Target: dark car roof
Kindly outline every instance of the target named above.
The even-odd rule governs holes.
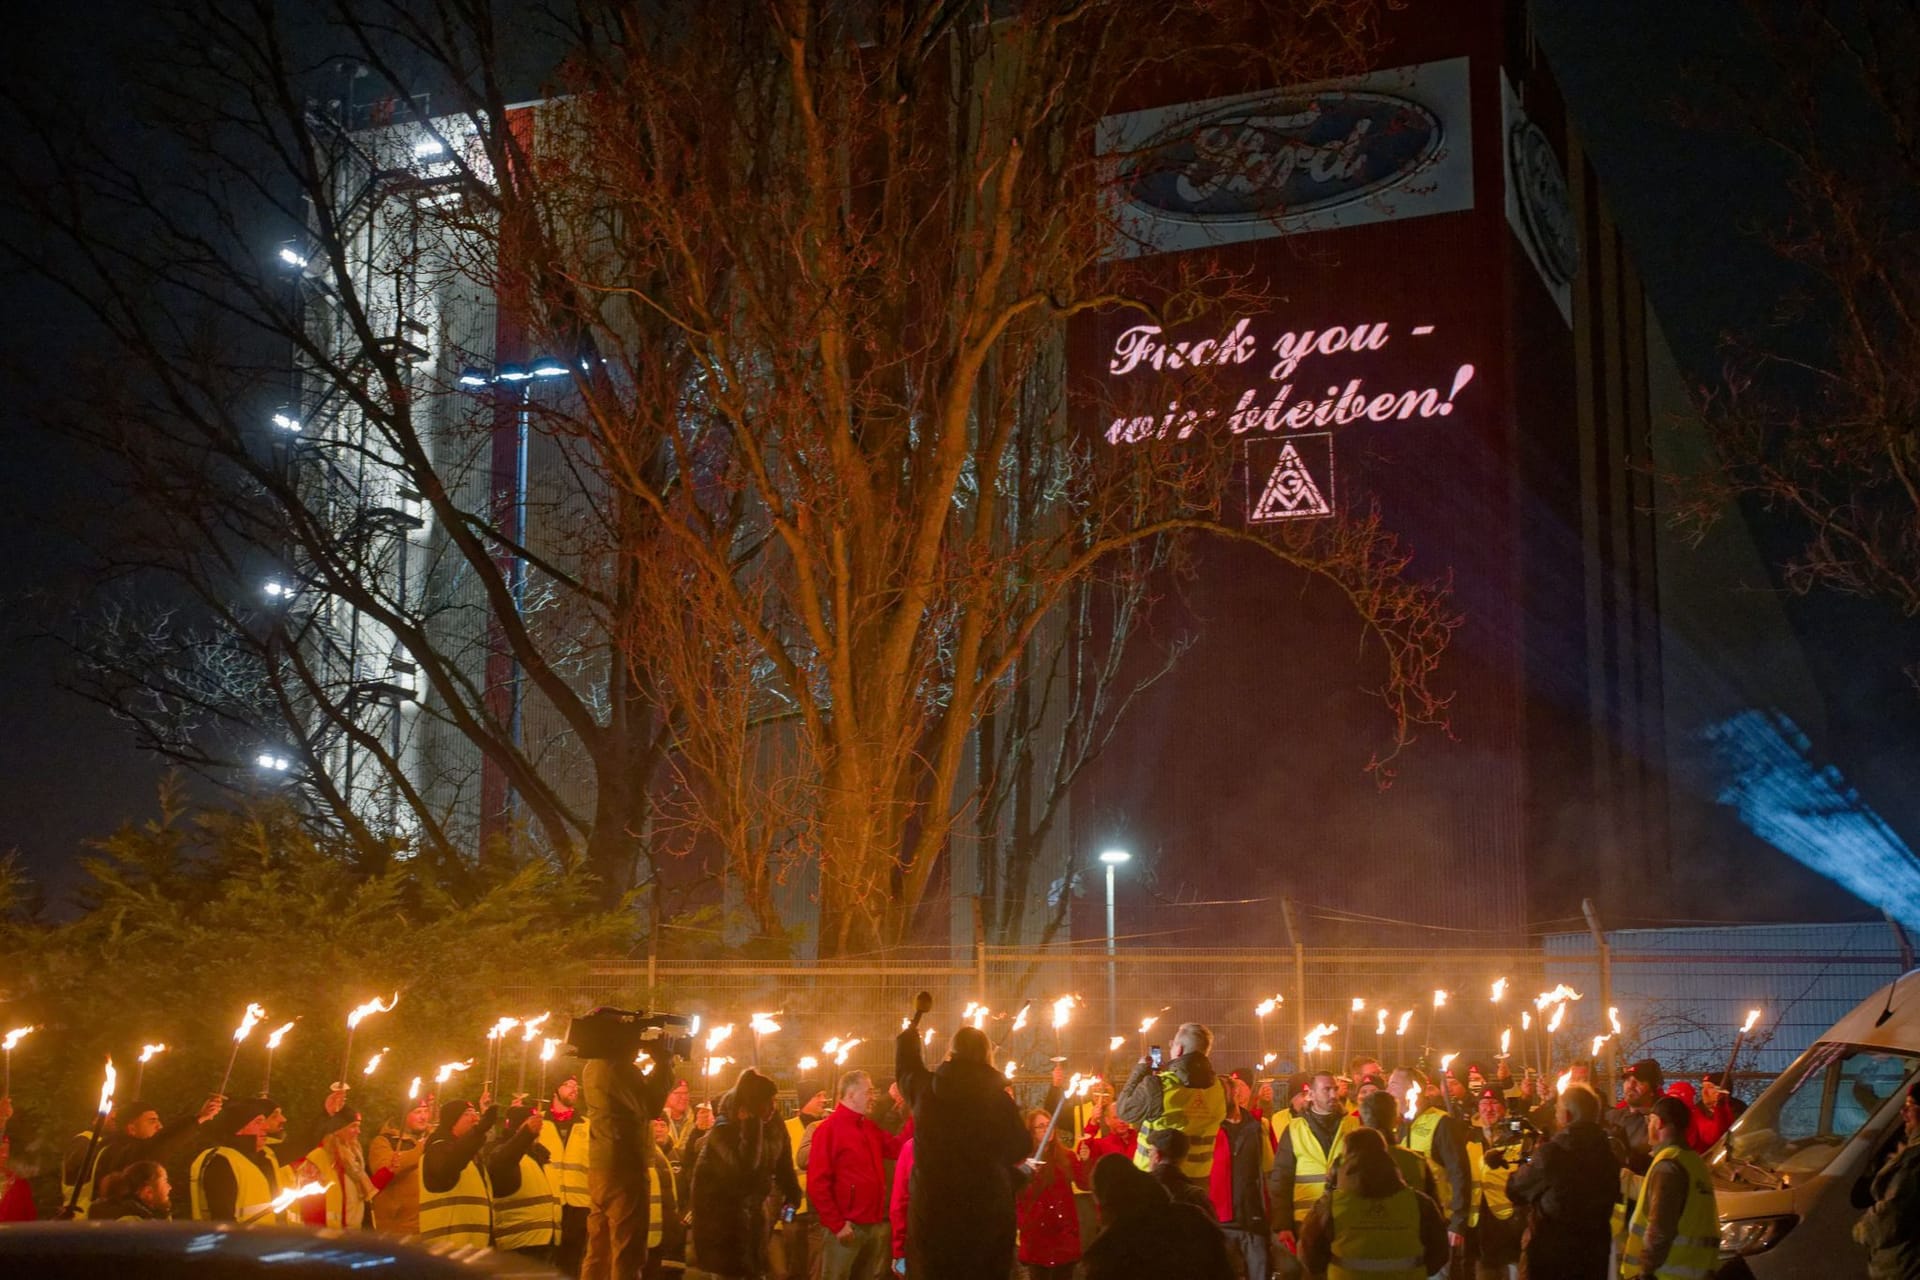
[[[118,1275],[143,1280],[238,1280],[267,1277],[277,1280],[336,1280],[347,1275],[432,1280],[471,1280],[475,1277],[517,1277],[551,1280],[559,1273],[511,1253],[426,1245],[371,1233],[279,1227],[240,1229],[229,1223],[128,1221],[82,1221],[0,1224],[0,1275],[65,1280],[91,1280]]]

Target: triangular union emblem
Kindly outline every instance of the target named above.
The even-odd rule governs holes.
[[[1330,505],[1292,442],[1287,442],[1283,446],[1258,500],[1249,512],[1249,523],[1326,516],[1330,514]]]

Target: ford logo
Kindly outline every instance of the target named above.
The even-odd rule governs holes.
[[[1418,102],[1362,90],[1331,89],[1307,94],[1282,96],[1251,104],[1240,102],[1199,117],[1188,117],[1146,142],[1122,168],[1120,179],[1128,201],[1157,217],[1195,223],[1256,222],[1349,204],[1405,182],[1433,162],[1444,140],[1441,121]]]

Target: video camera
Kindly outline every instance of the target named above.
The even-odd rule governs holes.
[[[576,1058],[587,1060],[633,1061],[643,1050],[652,1055],[691,1059],[694,1053],[691,1016],[599,1007],[582,1016],[570,1019],[566,1034],[567,1048]]]

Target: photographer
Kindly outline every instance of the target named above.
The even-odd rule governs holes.
[[[1164,1128],[1180,1128],[1189,1138],[1189,1153],[1181,1168],[1182,1175],[1204,1192],[1209,1184],[1217,1133],[1227,1111],[1226,1090],[1207,1056],[1213,1043],[1210,1029],[1198,1023],[1183,1023],[1172,1040],[1172,1062],[1162,1069],[1156,1057],[1137,1062],[1118,1098],[1119,1115],[1138,1130],[1134,1166],[1143,1170],[1150,1167],[1150,1139],[1153,1131]]]
[[[568,1037],[585,1062],[580,1076],[589,1121],[587,1236],[582,1274],[585,1280],[637,1280],[646,1264],[651,1174],[655,1147],[652,1122],[674,1081],[675,1044],[658,1019],[598,1010],[574,1022]],[[645,1071],[633,1061],[641,1051],[651,1060],[651,1071]]]
[[[1557,1132],[1551,1140],[1539,1146],[1509,1178],[1506,1191],[1512,1202],[1531,1208],[1522,1249],[1526,1274],[1576,1280],[1601,1280],[1607,1273],[1611,1242],[1610,1217],[1619,1193],[1620,1162],[1599,1123],[1600,1101],[1590,1088],[1575,1083],[1556,1101]]]
[[[1477,1125],[1469,1134],[1468,1149],[1473,1185],[1469,1214],[1470,1251],[1475,1260],[1475,1280],[1510,1280],[1517,1272],[1523,1223],[1506,1189],[1514,1170],[1528,1153],[1534,1136],[1523,1118],[1508,1119],[1506,1096],[1495,1087],[1481,1089],[1477,1103]]]

